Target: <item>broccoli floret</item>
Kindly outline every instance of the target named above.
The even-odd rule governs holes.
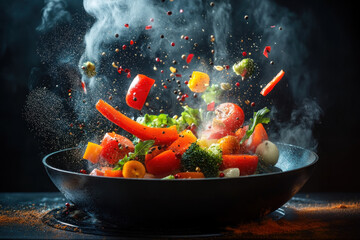
[[[193,143],[182,156],[181,163],[182,171],[196,171],[197,168],[200,168],[200,170],[204,175],[206,177],[217,177],[219,172],[219,168],[222,162],[222,158],[221,154],[215,154],[214,151],[210,151],[206,149],[201,148],[200,146],[195,143]]]

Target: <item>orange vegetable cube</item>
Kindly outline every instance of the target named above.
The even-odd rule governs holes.
[[[208,74],[202,72],[196,71],[194,71],[189,81],[188,82],[188,86],[192,92],[198,92],[196,93],[204,92],[207,88],[208,87],[210,82],[210,78]]]
[[[102,151],[103,147],[100,145],[90,142],[89,141],[87,147],[83,156],[83,158],[95,164],[99,161],[100,153]]]

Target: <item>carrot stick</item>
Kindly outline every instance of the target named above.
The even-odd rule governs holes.
[[[272,90],[279,81],[281,80],[285,73],[282,69],[262,90],[261,93],[261,95],[266,96],[268,93],[272,91]]]
[[[110,105],[104,101],[100,99],[96,105],[97,110],[106,118],[126,131],[134,135],[140,139],[144,141],[145,140],[155,140],[155,144],[160,145],[166,145],[170,144],[175,141],[178,137],[176,126],[172,126],[168,128],[154,128],[145,126],[135,121],[124,115],[118,111]]]

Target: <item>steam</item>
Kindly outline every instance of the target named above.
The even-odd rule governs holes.
[[[67,6],[67,5],[66,1],[62,0],[45,0],[45,6],[42,11],[43,11],[42,20],[41,24],[38,26],[36,30],[41,31],[46,31],[52,28],[57,24],[60,22],[69,22],[71,21],[71,17],[70,13],[66,10]]]

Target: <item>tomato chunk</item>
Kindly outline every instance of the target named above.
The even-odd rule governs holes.
[[[213,119],[212,126],[213,129],[224,129],[228,131],[234,131],[240,127],[241,127],[244,122],[244,113],[241,107],[233,103],[223,103],[218,106],[215,110],[216,117]]]
[[[129,153],[134,151],[134,146],[132,142],[128,139],[125,137],[120,135],[113,132],[111,133],[106,133],[101,143],[102,149],[100,153],[100,156],[104,159],[110,164],[114,164],[124,157]]]
[[[155,80],[141,74],[138,74],[133,80],[128,90],[126,97],[126,103],[131,107],[138,110],[141,110],[146,101],[148,95],[152,86],[155,82]]]

